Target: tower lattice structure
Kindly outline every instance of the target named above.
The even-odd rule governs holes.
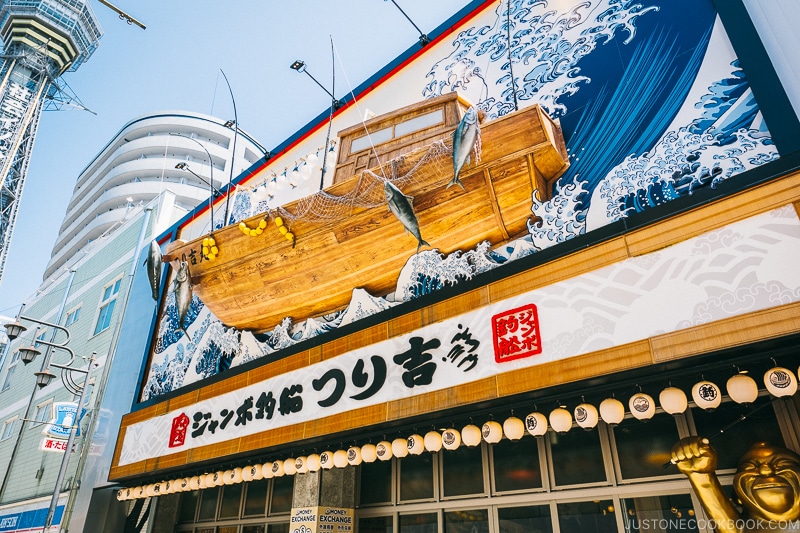
[[[42,110],[50,102],[57,101],[60,90],[59,78],[63,73],[75,71],[97,48],[102,31],[94,14],[85,0],[1,0],[0,5],[0,36],[3,40],[2,63],[0,67],[0,282],[2,278],[24,187],[27,170]]]

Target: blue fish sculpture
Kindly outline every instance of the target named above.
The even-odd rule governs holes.
[[[460,173],[465,164],[471,162],[471,154],[480,135],[479,123],[485,114],[484,110],[479,111],[473,106],[466,111],[459,124],[453,134],[453,155],[454,175],[451,181],[448,183],[447,188],[455,184],[459,185],[463,191],[464,187],[459,178]]]

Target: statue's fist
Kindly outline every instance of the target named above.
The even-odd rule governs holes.
[[[671,453],[671,462],[676,465],[682,473],[687,474],[696,472],[701,473],[713,473],[716,469],[718,461],[717,453],[706,438],[691,436],[682,439],[673,446]]]

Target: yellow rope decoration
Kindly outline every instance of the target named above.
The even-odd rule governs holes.
[[[209,260],[214,260],[219,252],[216,242],[212,235],[203,239],[202,244],[202,252],[204,257]]]
[[[246,235],[253,237],[262,234],[267,225],[266,219],[262,219],[255,228],[251,228],[243,221],[239,223],[239,229]]]
[[[274,221],[279,230],[285,237],[288,240],[294,244],[295,237],[293,233],[285,226],[282,218],[278,216]]]

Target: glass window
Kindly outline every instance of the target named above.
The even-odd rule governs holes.
[[[240,503],[243,487],[241,483],[223,486],[223,491],[219,514],[219,518],[239,518]]]
[[[284,476],[273,479],[272,495],[270,505],[270,514],[290,512],[292,504],[293,492],[293,476]]]
[[[265,533],[265,526],[263,525],[250,525],[248,526],[243,526],[242,531],[242,533]]]
[[[216,533],[238,533],[238,526],[229,526],[227,527],[218,527]]]
[[[372,146],[391,140],[393,137],[393,132],[391,127],[388,127],[357,138],[352,141],[350,152],[352,154],[356,153],[371,147]]]
[[[212,520],[216,517],[217,503],[220,487],[215,487],[202,490],[200,496],[200,506],[198,516],[198,521],[207,520]]]
[[[181,493],[180,497],[178,517],[178,522],[194,522],[196,510],[199,497],[199,491],[195,490],[195,491]]]
[[[667,469],[662,466],[670,460],[672,446],[680,439],[675,420],[672,415],[665,413],[658,413],[651,419],[645,422],[630,418],[624,420],[617,426],[612,429],[617,452],[621,477],[625,479],[643,478],[675,474],[675,469]]]
[[[10,386],[12,377],[17,367],[16,365],[10,365],[7,370],[7,372],[0,392],[7,390]],[[14,352],[17,353],[19,352]]]
[[[263,479],[247,483],[246,497],[244,507],[244,516],[264,516],[266,509],[266,502],[269,480]]]
[[[449,497],[473,494],[481,494],[485,493],[483,474],[484,470],[483,466],[481,446],[469,447],[463,445],[455,450],[446,450],[440,453],[440,459],[442,463],[442,472],[443,496]]]
[[[724,438],[714,438],[712,445],[717,451],[719,456],[718,469],[736,469],[739,460],[750,447],[757,442],[766,441],[779,446],[786,446],[784,441],[769,397],[764,396],[757,399],[753,405],[746,407],[731,401],[722,403],[718,408],[711,412],[695,407],[691,411],[694,421],[697,435],[708,438],[716,437],[724,428]]]
[[[444,524],[446,533],[489,533],[488,512],[486,509],[472,509],[468,510],[450,511],[444,513]]]
[[[622,501],[625,525],[627,533],[637,533],[649,530],[656,530],[663,533],[690,533],[698,531],[690,495],[684,495],[659,496],[640,498],[630,498]]]
[[[439,109],[413,118],[400,123],[395,126],[395,136],[399,137],[443,122],[443,110]]]
[[[606,481],[606,476],[600,443],[598,430],[587,431],[578,429],[574,429],[566,433],[557,433],[553,431],[548,433],[553,467],[553,475],[555,484],[561,486]]]
[[[532,533],[552,533],[552,522],[549,505],[541,505],[539,506],[511,507],[498,509],[499,529],[499,533],[517,533],[521,532]]]
[[[505,439],[492,446],[495,490],[499,492],[541,488],[543,484],[538,451],[539,439],[526,437],[516,441]]]
[[[11,437],[14,432],[14,428],[18,419],[19,418],[15,417],[5,421],[3,426],[2,435],[0,436],[0,440],[5,440]]]
[[[598,500],[594,501],[580,502],[557,504],[558,518],[561,533],[617,533],[615,510],[612,500]]]
[[[391,483],[392,481],[392,461],[376,461],[372,463],[362,463],[360,467],[360,490],[359,497],[361,505],[381,503],[388,503],[392,501]]]
[[[425,513],[421,514],[399,515],[399,533],[438,533],[437,528],[437,513]]]
[[[381,517],[376,517],[362,518],[358,520],[358,527],[357,531],[360,533],[392,533],[393,529],[393,521],[391,516],[383,516]]]
[[[34,418],[37,424],[47,422],[52,419],[52,400],[50,400],[37,406]]]
[[[68,326],[72,324],[77,321],[80,315],[80,311],[81,309],[82,308],[78,307],[67,313],[67,316],[65,322],[65,326]]]
[[[111,285],[107,286],[104,290],[102,301],[100,303],[101,306],[94,332],[95,335],[108,328],[110,324],[114,309],[117,295],[119,290],[121,280],[117,280]]]
[[[434,497],[433,474],[433,454],[429,453],[424,453],[417,456],[410,455],[400,460],[400,501],[408,501],[426,499],[430,499]]]

